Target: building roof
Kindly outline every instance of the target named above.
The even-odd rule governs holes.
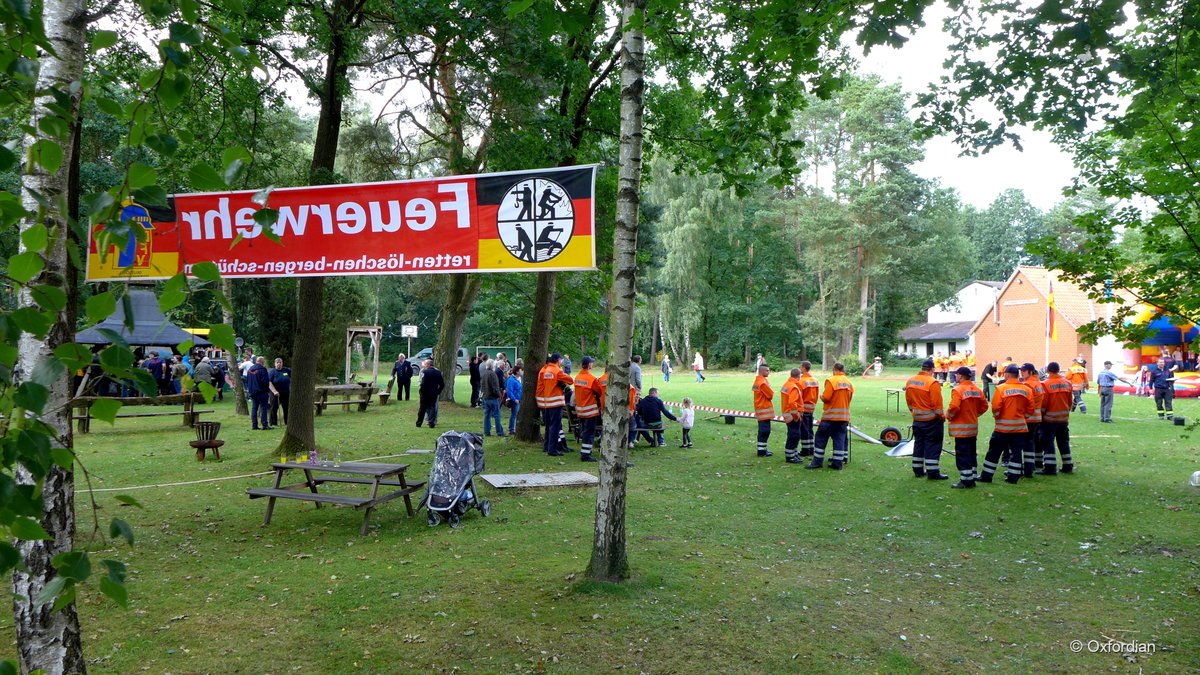
[[[1004,281],[973,280],[973,284],[974,283],[982,284],[996,289],[1000,289],[1004,287],[1005,283]]]
[[[1045,299],[1052,281],[1056,311],[1075,329],[1085,324],[1107,315],[1108,308],[1097,300],[1090,297],[1086,289],[1061,277],[1061,271],[1032,266],[1021,266],[1016,268],[1001,290],[998,299],[1002,299],[1009,286],[1021,275],[1028,279],[1034,289]],[[1120,290],[1114,290],[1114,294],[1123,304],[1131,301],[1130,295]],[[973,323],[970,333],[974,333],[982,322],[988,318],[989,312]],[[1097,289],[1096,295],[1102,295],[1102,290]]]
[[[901,340],[914,342],[925,341],[960,340],[966,340],[976,321],[958,321],[960,322],[926,323],[904,329],[899,333]]]
[[[131,331],[125,326],[125,307],[123,302],[118,302],[114,313],[100,323],[76,334],[74,342],[81,344],[109,344],[113,341],[100,330],[110,331],[124,338],[130,346],[175,346],[190,340],[197,346],[207,346],[212,343],[201,337],[192,335],[168,321],[160,309],[157,298],[151,290],[131,289],[128,295],[133,317],[133,330]]]

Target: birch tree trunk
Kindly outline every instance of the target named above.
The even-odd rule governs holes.
[[[244,386],[238,362],[239,355],[232,354],[228,364],[229,368],[228,372],[233,384],[233,394],[235,401],[235,414],[248,417],[249,411]],[[222,292],[228,301],[232,302],[232,281],[226,277],[221,280]],[[222,322],[233,327],[233,314],[231,309],[222,306]]]
[[[34,599],[56,575],[52,557],[72,549],[75,532],[74,477],[71,470],[53,466],[42,485],[43,515],[40,523],[52,539],[44,541],[16,541],[26,567],[14,571],[12,578],[13,608],[19,666],[22,674],[40,670],[50,673],[86,672],[77,611],[73,602],[55,612],[51,604],[35,607]],[[57,54],[41,57],[30,127],[41,130],[40,120],[58,116],[77,133],[86,38],[86,16],[82,0],[46,0],[42,14],[46,33]],[[74,144],[70,139],[60,144],[65,157],[54,174],[31,162],[23,178],[22,205],[38,217],[22,221],[22,231],[40,222],[51,231],[42,273],[31,283],[52,285],[66,291],[68,225],[62,211],[69,201],[68,176],[73,161]],[[73,340],[73,326],[68,324],[65,310],[60,310],[44,341],[25,333],[20,338],[16,377],[25,381],[35,377],[37,364],[49,358],[57,346]],[[52,446],[69,449],[74,446],[70,425],[70,379],[64,375],[45,383],[50,393],[42,419],[55,430]],[[24,155],[28,158],[31,144],[42,139],[57,141],[41,132],[25,137]],[[55,91],[69,96],[70,110],[56,113]],[[36,306],[26,286],[17,297],[20,308]],[[31,475],[18,465],[15,479],[24,484],[35,483]],[[39,192],[54,208],[48,212],[30,196],[30,191]]]
[[[587,575],[596,580],[618,581],[629,577],[625,527],[625,506],[628,452],[627,442],[630,419],[628,408],[630,366],[636,293],[636,249],[639,220],[642,155],[645,63],[644,58],[644,24],[647,0],[623,0],[623,42],[621,54],[621,116],[619,181],[614,238],[613,291],[614,304],[610,318],[608,365],[609,380],[604,403],[600,461],[600,484],[598,490],[593,549]]]
[[[867,260],[865,252],[863,258],[863,276],[860,291],[859,309],[862,319],[858,339],[858,356],[864,368],[870,360],[867,353],[868,345],[868,333],[870,318],[867,311],[869,307],[870,291],[870,275],[866,268]]]

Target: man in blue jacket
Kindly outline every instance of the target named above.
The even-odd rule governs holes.
[[[265,358],[260,356],[247,371],[246,383],[246,389],[252,404],[251,416],[252,430],[268,430],[272,428],[268,423],[268,415],[271,386],[269,374],[265,366]]]
[[[641,420],[643,428],[654,430],[655,438],[650,441],[652,446],[665,447],[662,416],[664,415],[672,421],[677,421],[676,417],[669,411],[659,397],[657,388],[650,388],[647,395],[640,400],[637,405],[637,417]],[[648,432],[641,432],[645,434],[648,438]]]

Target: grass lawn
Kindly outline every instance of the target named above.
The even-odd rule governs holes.
[[[880,447],[856,441],[846,471],[810,471],[783,462],[784,427],[776,424],[768,460],[754,457],[754,421],[697,421],[693,450],[678,449],[679,426],[668,424],[668,449],[635,449],[629,483],[628,537],[633,579],[617,587],[580,580],[591,550],[595,488],[502,492],[480,487],[494,507],[488,520],[472,510],[459,529],[427,527],[423,514],[410,520],[399,501],[384,505],[372,518],[371,534],[359,537],[360,513],[281,500],[269,527],[261,527],[266,500],[248,500],[245,488],[269,485],[268,467],[279,432],[251,432],[247,418],[235,418],[229,396],[211,418],[223,422],[224,462],[196,463],[187,442],[195,437],[174,418],[93,422],[93,433],[76,437],[76,448],[97,489],[166,486],[96,493],[101,523],[118,513],[136,528],[136,547],[95,542],[96,557],[121,559],[131,567],[131,608],[121,611],[91,588],[79,596],[87,656],[95,672],[505,672],[545,671],[738,672],[1179,672],[1200,670],[1200,493],[1187,488],[1187,477],[1200,467],[1196,438],[1153,418],[1152,401],[1118,396],[1113,426],[1098,423],[1098,398],[1089,395],[1089,414],[1071,416],[1076,473],[961,491],[912,477],[908,459],[887,458]],[[414,428],[416,400],[355,412],[331,411],[316,420],[319,442],[351,459],[395,455],[409,448],[430,448],[443,429],[481,430],[480,412],[444,405],[438,430]],[[668,401],[690,396],[698,403],[750,410],[750,373],[716,372],[702,385],[683,372],[669,385],[648,377]],[[597,470],[574,457],[547,458],[538,447],[488,438],[488,472]],[[907,428],[907,414],[885,411],[885,389],[902,381],[855,378],[854,424],[875,436],[887,424]],[[1087,642],[1112,640],[1154,644],[1154,654],[1088,653]],[[430,454],[405,457],[417,481],[429,474]],[[76,496],[83,541],[93,519],[86,494]],[[1200,403],[1179,399],[1176,408],[1190,419],[1200,416]],[[145,509],[118,505],[114,495],[136,495]],[[953,458],[944,454],[943,468],[954,477]]]

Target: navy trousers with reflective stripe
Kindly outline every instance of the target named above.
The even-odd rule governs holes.
[[[757,453],[761,455],[768,451],[768,442],[771,432],[771,420],[758,420],[757,447]]]
[[[913,445],[912,468],[915,473],[919,475],[929,471],[936,472],[940,470],[940,458],[944,433],[944,420],[940,419],[925,421],[913,421]]]
[[[977,460],[977,437],[954,437],[956,467],[959,472],[961,481],[972,482],[976,480]]]
[[[544,432],[543,447],[545,452],[550,453],[558,450],[559,444],[559,438],[562,433],[562,407],[542,408],[542,414],[544,426]]]

